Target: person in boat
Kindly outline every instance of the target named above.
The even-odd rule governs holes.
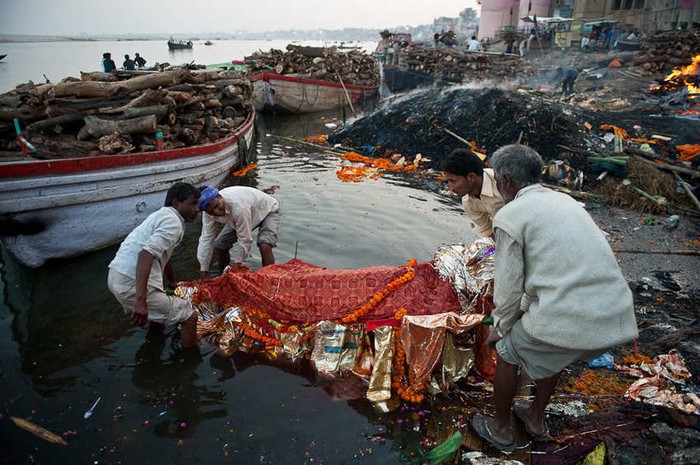
[[[135,64],[134,60],[130,59],[129,55],[125,53],[124,57],[125,59],[123,63],[123,68],[126,70],[134,70],[135,68]]]
[[[466,149],[454,149],[442,163],[441,168],[447,181],[449,190],[460,197],[466,214],[474,224],[478,235],[495,239],[492,227],[493,218],[498,210],[505,204],[497,188],[493,170],[485,167],[481,159],[471,151]]]
[[[147,61],[137,52],[135,54],[134,61],[135,65],[139,68],[141,68],[145,67]]]
[[[493,153],[491,162],[500,192],[506,203],[493,219],[497,252],[494,267],[494,323],[486,344],[495,345],[498,355],[493,394],[496,416],[474,415],[470,424],[482,438],[501,451],[512,451],[516,448],[510,422],[511,412],[521,421],[533,440],[545,440],[549,437],[544,413],[562,370],[576,360],[592,360],[616,345],[632,341],[638,334],[631,292],[608,243],[592,218],[579,203],[567,195],[543,187],[540,183],[543,161],[537,152],[525,145],[508,145]],[[536,387],[533,401],[513,402],[517,387],[519,367],[534,381]]]
[[[167,294],[164,285],[164,279],[169,288],[175,288],[177,284],[172,270],[171,257],[176,247],[184,237],[185,223],[195,220],[198,215],[199,190],[195,186],[177,181],[167,192],[164,206],[150,215],[125,238],[109,266],[108,281],[108,288],[123,307],[126,313],[131,315],[131,320],[134,325],[143,326],[149,324],[149,334],[156,334],[162,331],[164,325],[180,324],[181,342],[183,348],[197,346],[196,331],[197,317],[189,301]]]
[[[247,257],[253,242],[253,230],[258,228],[257,245],[262,258],[262,265],[267,266],[275,263],[273,248],[276,247],[279,223],[281,218],[278,201],[272,196],[255,188],[244,186],[231,186],[221,190],[208,186],[202,186],[198,207],[202,212],[202,229],[197,250],[197,258],[200,265],[200,275],[206,278],[214,253],[221,269],[230,264],[242,264]],[[217,231],[222,223],[224,227]]]
[[[113,61],[111,57],[111,53],[107,52],[103,53],[102,65],[104,73],[105,72],[112,72],[116,70],[116,65],[114,61]]]

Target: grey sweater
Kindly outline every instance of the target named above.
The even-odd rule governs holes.
[[[494,217],[497,245],[494,299],[496,307],[494,314],[499,332],[507,332],[523,310],[522,323],[526,332],[534,338],[559,347],[583,350],[606,349],[617,344],[630,341],[638,336],[631,292],[621,272],[610,247],[590,215],[572,198],[535,184],[520,190],[514,200],[503,207]]]

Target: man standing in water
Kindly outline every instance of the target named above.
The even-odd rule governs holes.
[[[441,168],[448,183],[448,189],[459,196],[462,200],[465,212],[476,227],[478,235],[494,238],[492,227],[492,221],[495,214],[504,204],[496,185],[493,170],[484,167],[482,160],[475,154],[469,150],[463,149],[455,149],[443,162]]]
[[[189,184],[177,182],[166,193],[165,206],[150,215],[126,237],[109,266],[108,287],[112,293],[121,304],[127,314],[131,314],[132,323],[141,327],[149,322],[149,334],[161,331],[166,324],[181,324],[181,343],[184,348],[197,346],[196,331],[197,316],[189,302],[183,299],[166,294],[163,283],[164,277],[169,287],[176,288],[171,262],[172,253],[184,236],[186,221],[190,222],[197,218],[198,212],[199,189]]]
[[[213,187],[206,186],[201,188],[199,207],[202,212],[202,230],[197,251],[197,258],[200,264],[200,275],[206,278],[214,251],[221,269],[230,264],[239,264],[245,261],[253,242],[252,231],[258,228],[257,244],[261,254],[263,267],[275,263],[273,249],[277,243],[277,236],[280,219],[279,203],[273,196],[254,188],[245,186],[234,186],[225,188],[220,191]],[[217,223],[225,225],[217,236]],[[230,252],[236,244],[238,245],[232,257]]]
[[[496,412],[494,418],[476,414],[471,421],[472,427],[483,439],[502,451],[514,451],[516,446],[510,424],[511,412],[520,419],[533,440],[547,440],[548,432],[544,413],[562,370],[576,360],[591,360],[615,345],[633,340],[638,334],[631,293],[607,241],[589,214],[572,197],[547,189],[539,184],[544,163],[537,152],[523,145],[508,145],[496,151],[492,158],[492,165],[501,195],[506,202],[493,219],[497,252],[495,258],[493,328],[486,343],[495,345],[498,355],[493,397]],[[535,382],[535,396],[533,402],[513,402],[516,393],[519,367]]]

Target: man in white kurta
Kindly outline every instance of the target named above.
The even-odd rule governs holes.
[[[199,204],[202,215],[202,231],[199,241],[197,252],[201,275],[206,276],[215,251],[221,268],[231,264],[239,264],[244,262],[249,253],[253,243],[253,230],[258,228],[257,244],[261,253],[263,266],[275,263],[272,249],[277,245],[277,236],[280,219],[279,203],[273,196],[254,188],[245,186],[233,186],[219,190],[209,187],[202,189]],[[221,224],[223,228],[219,231]]]
[[[198,205],[199,189],[189,184],[178,182],[171,187],[166,195],[165,206],[150,215],[126,237],[109,266],[108,287],[112,293],[131,317],[133,324],[142,326],[149,322],[149,332],[160,331],[165,324],[181,324],[181,342],[183,347],[196,346],[196,316],[193,308],[188,301],[165,293],[164,278],[170,288],[177,287],[171,264],[171,259],[173,252],[184,236],[186,221],[193,221],[199,213]]]
[[[499,190],[507,204],[498,211],[493,221],[496,239],[494,287],[494,326],[487,342],[495,345],[498,355],[498,364],[494,382],[495,417],[476,415],[471,425],[481,437],[504,452],[516,449],[510,425],[511,410],[523,423],[533,440],[544,440],[549,436],[543,414],[562,370],[576,360],[591,360],[616,345],[631,341],[638,335],[631,293],[608,243],[590,215],[572,197],[547,189],[539,184],[543,163],[538,153],[524,145],[510,145],[497,150],[491,159]],[[513,403],[517,387],[519,367],[537,384],[534,401]]]

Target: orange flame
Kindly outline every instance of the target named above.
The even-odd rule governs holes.
[[[699,54],[692,58],[692,62],[690,65],[680,68],[674,69],[664,80],[664,82],[669,84],[675,88],[684,85],[686,86],[690,94],[700,94],[700,88],[697,84],[697,77],[700,73],[700,54]],[[696,78],[692,80],[689,78]]]

